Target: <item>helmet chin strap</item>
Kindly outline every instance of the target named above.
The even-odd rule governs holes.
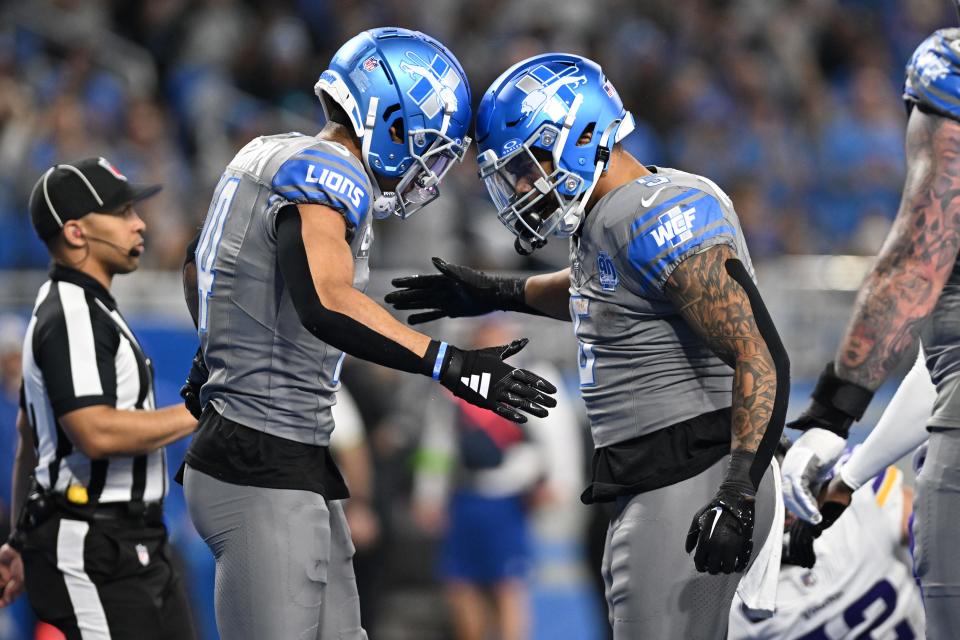
[[[378,96],[372,96],[370,101],[364,123],[361,154],[363,164],[370,180],[373,191],[372,213],[376,219],[383,219],[389,217],[397,207],[397,198],[395,193],[381,191],[376,175],[371,168],[368,160],[372,137],[372,132],[376,122],[376,117],[379,100]]]
[[[561,157],[577,114],[584,100],[583,95],[578,93],[575,97],[562,123],[560,131],[553,149],[553,156],[554,168],[559,167]]]
[[[583,218],[583,212],[608,162],[603,159],[597,162],[591,183],[580,196],[580,200],[576,208],[565,215],[560,226],[564,233],[569,228],[569,234],[573,234]],[[598,146],[612,151],[612,145],[608,142],[612,134],[616,133],[614,143],[621,140],[633,130],[634,124],[631,114],[627,113],[624,118],[613,120],[604,131],[601,136]],[[621,125],[626,129],[620,134]]]
[[[385,192],[381,191],[376,175],[370,166],[368,160],[372,137],[372,132],[376,122],[376,116],[379,98],[373,95],[370,101],[364,124],[364,131],[361,154],[364,166],[370,178],[374,192],[372,207],[372,213],[376,219],[385,219],[397,212],[400,205],[397,192]],[[451,121],[452,105],[446,104],[440,131],[441,135],[445,135]],[[415,162],[408,171],[414,170],[416,166]]]

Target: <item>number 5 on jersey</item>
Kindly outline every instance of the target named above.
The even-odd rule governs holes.
[[[199,295],[198,329],[202,333],[206,332],[208,323],[209,299],[213,292],[215,276],[214,265],[225,222],[229,214],[230,208],[240,182],[239,178],[228,178],[224,176],[218,186],[219,194],[214,200],[212,213],[208,215],[201,233],[201,238],[195,254]]]
[[[593,345],[586,343],[578,338],[578,364],[580,387],[589,387],[595,385],[595,356],[593,352]],[[589,317],[589,300],[580,296],[573,295],[570,297],[571,315],[574,326],[574,331],[577,335],[583,317]]]

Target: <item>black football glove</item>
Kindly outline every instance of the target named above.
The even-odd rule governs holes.
[[[694,517],[686,539],[686,550],[688,554],[696,548],[694,559],[696,569],[701,572],[707,572],[711,574],[741,572],[746,569],[752,553],[755,497],[741,492],[721,487],[712,501],[700,510]]]
[[[184,399],[184,404],[188,410],[195,418],[199,419],[202,413],[203,408],[200,401],[200,390],[209,377],[209,372],[205,364],[203,357],[202,348],[199,347],[193,359],[191,367],[185,382],[179,392],[180,396]]]
[[[862,417],[873,396],[873,392],[854,383],[842,379],[836,376],[833,362],[829,362],[820,376],[811,397],[810,404],[799,417],[787,423],[785,427],[805,431],[814,428],[826,429],[846,439],[851,425]]]
[[[529,342],[525,337],[506,345],[473,350],[464,350],[442,343],[440,348],[445,350],[438,365],[438,373],[434,377],[455,395],[474,405],[490,410],[502,417],[517,423],[524,423],[528,420],[520,411],[542,418],[548,416],[547,408],[555,407],[557,402],[552,396],[557,390],[553,384],[531,372],[505,363],[505,359],[517,353]]]
[[[824,530],[832,526],[848,506],[838,502],[826,502],[820,508],[820,512],[823,517],[822,521],[816,526],[797,517],[789,527],[783,550],[782,563],[799,566],[805,568],[811,568],[815,565],[816,559],[814,548],[814,541],[821,536]]]
[[[396,278],[391,281],[392,285],[399,288],[385,295],[385,301],[398,310],[417,310],[426,309],[431,311],[411,315],[407,322],[412,325],[429,322],[444,317],[456,318],[481,315],[497,310],[515,310],[537,313],[524,304],[524,291],[525,279],[510,278],[492,275],[467,267],[447,263],[442,259],[435,257],[431,260],[440,274],[420,275]]]

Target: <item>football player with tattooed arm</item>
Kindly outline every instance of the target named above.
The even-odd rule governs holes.
[[[462,68],[451,52],[430,36],[402,29],[382,28],[363,32],[341,47],[315,86],[328,122],[316,137],[295,133],[260,137],[247,144],[227,166],[214,195],[185,279],[196,278],[196,313],[201,350],[183,392],[188,407],[202,411],[199,429],[185,458],[182,480],[191,518],[216,558],[216,619],[222,638],[300,638],[354,640],[368,637],[361,625],[357,587],[352,565],[353,548],[342,505],[349,492],[328,450],[343,354],[347,353],[398,370],[430,376],[460,398],[515,422],[546,415],[556,389],[541,377],[503,362],[526,345],[524,339],[499,347],[463,350],[407,328],[363,293],[368,281],[373,217],[407,217],[439,196],[438,186],[448,169],[462,159],[470,140],[465,135],[471,116],[470,93]]]
[[[909,114],[906,132],[907,174],[899,211],[876,262],[859,290],[851,320],[834,359],[820,377],[807,410],[789,426],[805,431],[784,459],[784,497],[792,511],[821,530],[837,519],[849,500],[849,490],[841,492],[842,478],[834,482],[829,501],[818,508],[816,492],[843,449],[851,424],[861,418],[875,392],[921,337],[927,365],[937,392],[932,415],[926,423],[930,436],[927,460],[918,477],[915,526],[915,570],[924,595],[928,638],[954,638],[960,626],[960,555],[955,542],[955,523],[960,514],[960,369],[960,143],[960,29],[943,29],[922,42],[907,65],[904,96]],[[899,435],[890,429],[883,445],[895,449]]]
[[[549,236],[570,237],[570,269],[516,280],[433,259],[440,274],[400,278],[386,300],[398,309],[420,309],[410,323],[508,310],[572,320],[579,345],[580,382],[595,445],[592,479],[582,501],[615,503],[617,514],[610,523],[602,568],[614,638],[725,639],[729,608],[743,571],[778,561],[782,523],[771,460],[782,430],[788,384],[788,361],[754,283],[749,254],[731,201],[711,180],[677,170],[643,165],[618,144],[634,127],[633,119],[596,62],[572,54],[544,54],[518,63],[501,76],[482,98],[477,121],[480,173],[505,225],[515,234],[517,251],[528,253],[546,244]],[[762,609],[765,601],[758,580],[744,579],[744,599]]]

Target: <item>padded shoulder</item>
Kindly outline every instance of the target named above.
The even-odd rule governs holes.
[[[271,188],[277,195],[290,202],[298,204],[316,204],[330,207],[341,212],[352,229],[359,228],[369,212],[371,201],[371,184],[358,160],[339,145],[324,141],[316,141],[311,145],[298,150],[282,162],[270,182]]]
[[[725,213],[723,203],[714,195],[696,188],[671,185],[655,196],[655,201],[641,201],[638,211],[629,222],[626,256],[630,266],[636,271],[646,286],[660,292],[672,272],[686,257],[713,245],[726,244],[733,246],[737,232]]]
[[[918,46],[907,65],[903,98],[910,105],[917,105],[924,109],[960,121],[960,28],[937,30]]]

